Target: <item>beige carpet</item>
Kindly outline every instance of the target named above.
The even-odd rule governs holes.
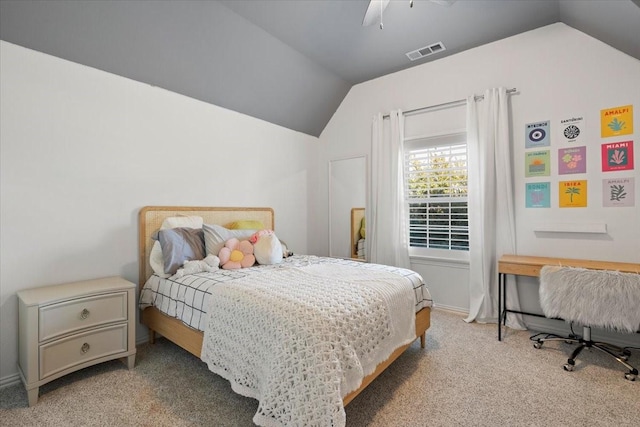
[[[566,372],[561,368],[573,347],[562,342],[547,343],[540,351],[533,348],[528,332],[508,330],[504,342],[497,342],[495,325],[467,324],[458,315],[437,310],[432,313],[432,326],[427,334],[427,348],[423,351],[416,343],[346,408],[348,426],[634,426],[640,425],[640,381],[630,382],[623,378],[625,370],[619,363],[595,350],[584,351],[573,372]],[[26,393],[21,384],[0,389],[0,426],[250,426],[258,402],[232,393],[228,382],[209,372],[201,361],[165,340],[159,340],[156,345],[139,347],[135,370],[129,371],[117,360],[72,374],[41,387],[39,403],[28,409]],[[640,351],[632,350],[631,364],[640,367]]]

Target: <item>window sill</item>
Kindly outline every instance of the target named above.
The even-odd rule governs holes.
[[[410,258],[411,263],[422,264],[426,264],[433,265],[431,264],[446,265],[453,265],[465,268],[468,268],[469,264],[469,259],[456,259],[437,256],[411,255]]]

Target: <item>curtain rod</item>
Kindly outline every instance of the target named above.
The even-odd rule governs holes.
[[[466,99],[459,99],[461,100],[452,101],[440,104],[424,107],[419,108],[403,112],[404,115],[408,115],[415,114],[425,111],[446,107],[461,103],[466,102]],[[474,98],[476,101],[484,99],[484,95],[475,95]],[[511,88],[506,91],[507,94],[513,93],[518,90],[515,88]],[[387,119],[391,115],[387,114],[383,116],[383,119]]]

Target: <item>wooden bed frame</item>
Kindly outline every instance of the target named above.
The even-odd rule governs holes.
[[[274,213],[272,208],[195,207],[159,206],[149,206],[141,209],[139,213],[139,287],[140,291],[153,272],[149,262],[150,253],[154,242],[151,238],[152,234],[159,229],[165,218],[173,216],[201,216],[206,224],[226,225],[234,221],[243,220],[252,220],[261,221],[266,228],[275,229]],[[141,322],[149,328],[150,343],[154,342],[156,333],[168,339],[191,353],[200,358],[203,340],[203,332],[192,328],[188,326],[178,319],[167,316],[154,307],[150,307],[143,310],[140,317]],[[411,345],[407,344],[395,350],[387,360],[378,365],[375,371],[363,379],[361,387],[344,397],[343,402],[345,406],[363,390]],[[425,348],[425,334],[430,325],[430,308],[425,308],[416,313],[416,340],[419,336],[421,348]]]

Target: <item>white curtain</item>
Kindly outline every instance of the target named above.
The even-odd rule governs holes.
[[[497,262],[502,254],[516,254],[514,200],[512,185],[513,180],[511,164],[510,135],[508,104],[508,96],[504,87],[486,90],[483,100],[476,100],[474,95],[467,99],[468,184],[470,259],[469,277],[470,311],[466,322],[498,322],[498,279]],[[507,276],[507,305],[510,309],[519,310],[519,304],[513,276]],[[510,314],[507,321],[509,327],[524,329],[521,317]]]
[[[403,146],[404,132],[404,117],[401,110],[390,112],[389,128],[390,133],[386,138],[383,115],[379,114],[374,117],[372,127],[372,140],[371,179],[370,192],[366,205],[366,235],[367,257],[369,262],[390,265],[409,269],[410,265],[408,249],[408,213],[405,209],[403,168],[404,156]]]

